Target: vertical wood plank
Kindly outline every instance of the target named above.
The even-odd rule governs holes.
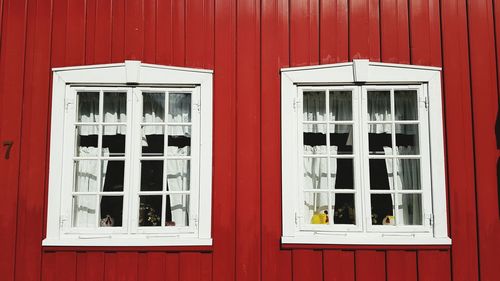
[[[84,281],[89,280],[96,281],[100,281],[104,280],[104,273],[105,261],[103,252],[77,252],[76,281]]]
[[[171,278],[172,277],[171,273],[166,270],[166,257],[165,253],[159,252],[150,252],[146,253],[142,253],[138,254],[138,281],[158,281],[165,280],[166,277]]]
[[[319,281],[323,280],[323,262],[322,251],[308,250],[293,250],[293,266],[292,264],[293,272],[293,281]]]
[[[126,0],[125,3],[125,58],[133,60],[142,60],[144,55],[144,6],[143,0]]]
[[[14,280],[16,236],[17,232],[16,225],[18,194],[21,134],[21,115],[23,99],[23,80],[25,57],[25,41],[27,13],[27,1],[5,1],[5,15],[2,33],[2,47],[0,55],[0,92],[5,93],[1,95],[0,122],[1,133],[0,140],[8,140],[13,142],[9,160],[4,156],[5,149],[2,145],[0,163],[2,194],[2,203],[0,207],[0,278],[7,281]]]
[[[439,0],[428,0],[424,1],[409,1],[410,23],[411,64],[441,66],[442,62],[441,55],[441,32],[440,19]]]
[[[179,272],[180,280],[185,281],[196,281],[200,280],[201,272],[201,263],[200,261],[201,257],[201,253],[191,252],[187,252],[183,253],[180,253],[179,262]]]
[[[418,271],[419,281],[451,281],[451,276],[450,253],[449,251],[426,250],[418,250]]]
[[[66,51],[67,49],[66,57],[65,66],[77,65],[81,65],[85,63],[85,15],[86,13],[85,0],[68,0],[68,15],[66,25],[66,31],[67,35],[66,40]]]
[[[147,63],[156,63],[156,45],[157,47],[156,38],[157,33],[156,30],[157,26],[156,25],[157,17],[156,19],[157,12],[156,14],[157,4],[158,6],[157,0],[143,0],[144,2],[144,47],[144,52],[143,61]]]
[[[495,126],[499,109],[497,71],[497,56],[495,48],[495,34],[492,1],[479,0],[469,1],[467,10],[469,29],[469,38],[473,115],[474,135],[475,176],[477,204],[479,267],[481,280],[493,280],[499,278],[500,268],[500,228],[499,205],[496,164],[498,156],[496,142],[496,137],[492,130]]]
[[[185,37],[186,43],[185,50],[186,48],[186,66],[193,67],[203,67],[205,59],[204,57],[205,53],[204,50],[206,42],[205,41],[207,36],[204,27],[204,0],[192,0],[186,2],[186,19],[185,23],[186,33]]]
[[[97,0],[96,11],[96,21],[100,25],[97,27],[96,25],[95,36],[95,44],[93,49],[94,53],[95,62],[96,64],[103,63],[107,63],[111,62],[112,52],[112,29],[113,25],[112,14],[113,13],[112,6],[112,0]]]
[[[156,52],[156,61],[158,64],[171,65],[172,63],[172,56],[173,40],[172,36],[173,32],[173,19],[172,0],[166,0],[157,2],[156,17],[156,45],[157,43]]]
[[[113,62],[122,62],[125,58],[125,0],[112,0],[112,35],[111,39],[112,47],[111,49],[112,59]]]
[[[106,281],[136,281],[138,278],[138,253],[134,252],[119,252],[115,253],[105,253],[105,271],[104,276]]]
[[[386,281],[386,267],[385,252],[381,251],[369,250],[357,250],[355,254],[356,276],[356,281]]]
[[[410,251],[391,250],[386,252],[386,259],[387,267],[386,265],[387,275],[387,281],[396,281],[400,280],[411,281],[417,281],[417,263],[416,252]]]
[[[85,64],[95,64],[95,52],[94,47],[96,44],[95,39],[96,41],[96,25],[101,23],[96,23],[96,14],[97,0],[87,0],[85,9],[86,13],[85,18]]]
[[[320,63],[324,64],[344,62],[348,60],[349,49],[348,16],[348,0],[337,0],[333,1],[327,0],[321,0],[320,5]]]
[[[165,265],[164,263],[165,268],[165,272],[167,272],[169,281],[178,281],[179,279],[179,267],[180,269],[179,262],[179,254],[177,253],[165,253]]]
[[[261,275],[261,236],[260,219],[261,215],[260,204],[261,191],[260,180],[260,95],[261,82],[260,77],[260,0],[244,0],[237,3],[237,30],[236,45],[237,49],[236,84],[236,176],[236,209],[232,211],[237,214],[236,221],[236,280],[259,280]]]
[[[185,45],[186,36],[185,21],[185,13],[186,15],[185,6],[185,0],[172,1],[172,24],[173,28],[172,29],[173,59],[173,64],[179,66],[184,66],[186,61],[185,60],[185,54],[186,50]]]
[[[389,0],[380,2],[381,50],[381,57],[383,62],[387,62],[408,64],[410,60],[408,12],[408,0]]]
[[[235,280],[235,257],[236,193],[235,189],[236,143],[236,55],[236,0],[216,0],[215,5],[215,34],[214,71],[219,75],[214,75],[213,128],[214,132],[213,139],[213,200],[212,233],[214,241],[213,264],[213,275],[217,280],[226,281]]]
[[[349,0],[349,60],[363,58],[368,58],[373,61],[380,61],[380,40],[379,17],[379,0]]]
[[[42,280],[47,281],[76,281],[76,254],[73,252],[50,252],[48,253],[44,253],[43,258],[43,267],[41,276]]]
[[[448,179],[449,189],[450,231],[453,242],[452,260],[453,274],[456,281],[473,281],[478,280],[478,263],[476,221],[476,212],[474,180],[472,129],[471,110],[470,78],[468,58],[468,46],[466,6],[464,1],[452,0],[443,0],[440,7],[442,22],[443,66],[446,71],[443,76],[444,80],[444,100],[446,127]]]
[[[45,230],[44,209],[47,168],[46,164],[47,150],[47,128],[49,113],[50,49],[51,20],[52,6],[49,0],[29,1],[28,12],[28,24],[25,65],[24,84],[24,96],[22,114],[23,114],[21,128],[23,136],[20,143],[21,149],[21,162],[18,201],[16,257],[16,280],[36,281],[40,279],[41,261],[41,239]]]
[[[324,281],[355,281],[355,258],[354,251],[330,250],[325,250],[323,254],[324,274]]]
[[[288,65],[288,1],[278,0],[272,1],[262,1],[261,24],[261,73],[262,85],[261,118],[261,166],[261,183],[263,192],[262,199],[262,228],[261,232],[262,240],[262,281],[291,280],[291,258],[290,251],[280,251],[281,225],[281,177],[280,134],[280,68]],[[286,44],[286,49],[282,47]]]
[[[314,65],[319,63],[319,0],[308,0],[304,1],[300,0],[290,0],[290,66]]]
[[[199,280],[202,281],[211,281],[212,279],[212,253],[201,253],[200,258],[200,276]],[[218,280],[216,276],[215,280]]]

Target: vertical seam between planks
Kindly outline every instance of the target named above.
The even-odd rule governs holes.
[[[234,107],[235,111],[234,116],[234,179],[234,205],[236,209],[238,201],[238,160],[238,126],[238,99],[239,95],[238,90],[238,35],[238,1],[234,0],[235,5],[234,10],[235,8],[235,34],[234,47],[235,51],[234,78]],[[234,239],[234,261],[233,280],[237,281],[236,280],[237,275],[237,265],[238,249],[237,222],[236,215],[234,215],[233,231]]]
[[[472,69],[471,47],[470,40],[471,42],[470,26],[469,22],[470,18],[469,14],[471,5],[469,0],[465,0],[466,7],[465,8],[466,20],[468,53],[469,71],[470,108],[471,112],[472,146],[472,152],[473,160],[472,158],[473,170],[473,179],[474,185],[473,189],[474,193],[475,212],[476,236],[476,244],[477,266],[477,280],[481,280],[480,259],[479,222],[478,211],[477,180],[476,176],[477,166],[476,156],[475,123],[474,96]]]
[[[408,30],[408,34],[407,38],[408,40],[409,58],[408,62],[411,64],[413,64],[413,60],[412,55],[413,54],[412,49],[412,27],[411,6],[411,1],[409,0],[407,0],[407,18]],[[429,60],[429,65],[431,64],[430,61],[430,57]],[[428,21],[429,19],[431,17],[428,17]],[[430,22],[429,25],[430,27]]]
[[[421,251],[417,250],[415,252],[415,256],[416,272],[416,280],[420,280],[419,263],[419,256],[420,252]]]

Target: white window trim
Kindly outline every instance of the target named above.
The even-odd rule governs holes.
[[[281,69],[281,105],[282,171],[282,243],[289,244],[358,244],[381,245],[442,245],[451,244],[451,240],[448,236],[447,224],[444,149],[443,136],[440,68],[421,66],[371,62],[367,60],[355,60],[352,62],[327,65],[287,68]],[[432,207],[433,217],[424,219],[431,219],[433,224],[432,231],[427,233],[412,232],[400,233],[389,232],[361,233],[342,231],[306,231],[299,229],[298,217],[299,207],[298,196],[299,186],[295,176],[300,173],[297,155],[297,149],[299,140],[298,133],[297,111],[301,111],[297,96],[300,86],[370,85],[383,85],[385,84],[398,85],[421,84],[428,94],[427,105],[429,109],[429,133],[432,193]]]
[[[49,182],[47,225],[47,234],[41,245],[47,246],[193,246],[205,246],[212,245],[211,230],[212,140],[212,121],[213,71],[209,70],[164,66],[142,63],[138,61],[126,61],[122,63],[57,68],[53,68],[53,84]],[[137,87],[160,86],[169,88],[191,86],[199,90],[200,104],[193,103],[200,111],[199,178],[195,180],[199,183],[199,194],[197,230],[194,235],[170,234],[132,235],[124,236],[106,233],[102,233],[79,235],[66,235],[61,233],[61,211],[63,196],[62,184],[63,176],[64,143],[65,113],[65,99],[72,86],[95,86],[110,85],[118,87]]]

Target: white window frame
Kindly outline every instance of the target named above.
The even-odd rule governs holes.
[[[212,246],[211,229],[212,137],[212,119],[213,71],[201,69],[185,68],[146,64],[139,61],[126,61],[122,63],[57,68],[53,68],[53,82],[48,206],[46,237],[41,244],[45,246]],[[195,112],[192,130],[197,130],[199,136],[191,141],[192,150],[199,152],[193,154],[191,172],[191,204],[195,204],[191,210],[189,227],[161,227],[145,230],[133,225],[138,222],[134,217],[130,204],[139,204],[133,199],[138,191],[126,189],[138,189],[137,180],[138,169],[136,161],[130,159],[131,155],[126,155],[124,193],[130,199],[124,199],[124,218],[128,215],[128,219],[124,219],[122,227],[98,228],[91,232],[70,227],[71,207],[67,203],[71,197],[71,190],[63,187],[72,187],[72,183],[66,184],[72,171],[67,171],[67,162],[73,154],[73,146],[64,144],[74,143],[74,130],[70,130],[74,121],[66,117],[75,113],[74,103],[68,98],[75,95],[77,90],[100,89],[105,87],[127,93],[127,108],[130,109],[132,104],[140,104],[141,91],[150,87],[167,91],[186,89],[193,93],[192,112]],[[140,110],[127,111],[127,130],[132,133],[128,135],[126,142],[126,151],[130,153],[135,142],[140,142]]]
[[[354,244],[377,245],[446,245],[451,244],[447,228],[445,175],[440,68],[432,67],[372,62],[365,60],[354,60],[354,62],[304,67],[287,68],[281,69],[281,112],[282,166],[282,244]],[[356,192],[361,191],[362,195],[356,197],[356,225],[314,225],[308,224],[306,228],[303,223],[301,199],[302,165],[302,127],[302,90],[309,89],[351,89],[356,96],[365,99],[367,89],[384,89],[407,88],[417,89],[423,98],[419,100],[419,108],[426,107],[425,118],[433,121],[420,120],[420,141],[428,141],[428,145],[423,144],[421,154],[425,156],[421,167],[428,170],[428,184],[423,184],[423,196],[431,196],[423,199],[423,226],[372,226],[369,215],[359,218],[359,213],[370,214],[369,204],[365,202],[360,206],[358,201],[365,201],[369,196],[366,185],[368,172],[360,176],[360,167],[366,171],[369,159],[354,154],[355,163],[354,173],[360,187]],[[353,147],[359,151],[367,149],[367,140],[359,137],[353,140]],[[365,112],[355,112],[360,106],[354,106],[353,115],[362,116]],[[353,130],[358,133],[367,129],[354,126]],[[353,97],[353,103],[366,103],[362,100],[356,101]],[[355,122],[365,127],[366,123]]]

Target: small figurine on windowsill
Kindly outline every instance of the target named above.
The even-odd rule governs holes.
[[[383,223],[381,224],[386,225],[395,225],[395,216],[387,215],[385,218],[384,216]]]
[[[174,226],[177,224],[173,221],[166,221],[165,224],[167,226]]]
[[[318,211],[314,213],[311,219],[311,224],[327,224],[329,223],[328,210],[325,210],[321,212]]]
[[[100,220],[100,226],[103,227],[110,227],[114,226],[114,220],[108,213],[105,217]]]

